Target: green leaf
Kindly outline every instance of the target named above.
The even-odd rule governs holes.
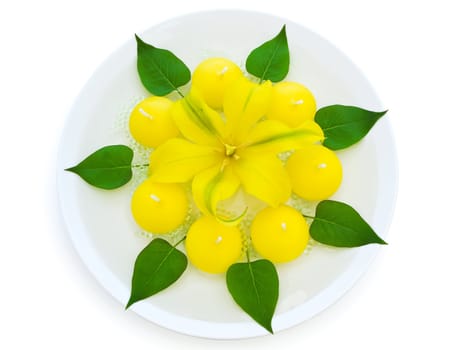
[[[255,49],[250,53],[246,61],[246,68],[249,73],[261,79],[261,81],[266,80],[270,80],[273,82],[278,82],[284,79],[288,73],[290,60],[289,51],[286,33],[286,26],[284,25],[278,35]]]
[[[108,190],[120,187],[127,183],[132,178],[132,171],[131,164],[133,157],[133,150],[124,145],[110,145],[102,148],[93,153],[76,166],[64,170],[73,172],[80,176],[85,181],[91,185],[99,188]]]
[[[159,96],[164,96],[175,90],[181,94],[177,88],[188,83],[191,78],[191,74],[189,68],[176,56],[170,51],[158,48],[144,42],[135,34],[137,45],[137,68],[141,81],[147,90],[153,94]]]
[[[178,280],[185,270],[187,266],[187,259],[185,255],[175,248],[178,243],[174,246],[170,245],[167,241],[159,238],[153,240],[141,251],[136,260],[134,267],[131,295],[127,304],[126,309],[136,302],[158,293],[171,285]]]
[[[332,105],[321,108],[317,111],[315,117],[315,121],[319,124],[323,131],[325,136],[324,146],[334,150],[338,150],[346,148],[360,141],[370,130],[374,125],[387,111],[377,112],[370,111],[354,106],[336,105]]]
[[[341,202],[329,200],[324,200],[319,203],[316,209],[316,213],[310,226],[309,231],[312,238],[317,241],[324,244],[337,247],[357,247],[373,243],[382,244],[388,244],[379,237],[365,220],[359,215],[357,211],[347,204]]]
[[[234,264],[228,269],[226,277],[227,285],[229,291],[236,303],[259,324],[273,334],[271,323],[277,302],[279,291],[279,279],[274,265],[269,260],[258,260],[253,262],[241,263]]]

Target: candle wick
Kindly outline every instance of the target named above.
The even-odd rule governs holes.
[[[217,244],[221,243],[222,239],[223,239],[222,236],[218,236],[215,242]]]
[[[317,164],[319,165],[317,166],[319,169],[323,169],[327,167],[327,164],[323,163],[319,163],[321,164]]]
[[[147,112],[141,107],[140,106],[139,111],[144,117],[145,117],[151,120],[153,119],[153,116]]]
[[[285,231],[287,228],[287,226],[285,222],[282,222],[281,225],[282,230]]]
[[[228,70],[228,68],[226,65],[219,73],[219,75],[223,76]]]
[[[159,197],[154,194],[151,194],[150,197],[151,199],[158,203],[161,201]]]
[[[300,105],[304,103],[305,102],[301,99],[293,102],[291,103],[295,105]]]

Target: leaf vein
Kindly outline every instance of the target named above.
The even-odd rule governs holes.
[[[337,226],[345,229],[352,232],[359,234],[359,231],[356,230],[352,228],[336,222],[327,220],[322,218],[316,217],[315,216],[314,220],[319,221],[325,222],[331,225]]]
[[[173,89],[174,90],[178,90],[176,85],[172,83],[173,82],[169,79],[168,75],[165,74],[162,68],[156,62],[152,60],[148,60],[150,65],[156,69],[157,71],[162,77]]]
[[[359,123],[368,121],[368,119],[367,118],[363,118],[361,119],[355,120],[348,122],[337,124],[335,124],[331,126],[327,127],[323,127],[323,131],[331,130],[336,128],[343,127],[347,126],[347,125]],[[373,120],[370,121],[373,122]]]
[[[175,249],[174,245],[173,247],[172,245],[169,251],[168,251],[166,255],[154,270],[150,275],[150,276],[144,285],[145,287],[156,277],[157,273],[161,268],[165,262],[173,252]]]
[[[278,41],[276,43],[275,41],[275,46],[273,52],[268,61],[262,75],[260,79],[261,83],[263,81],[265,76],[268,72],[271,64],[276,55],[278,50],[279,50],[280,45]]]
[[[261,300],[258,289],[257,288],[254,274],[251,263],[248,263],[248,267],[249,269],[250,275],[252,282],[255,293],[257,299],[258,305],[262,306]]]

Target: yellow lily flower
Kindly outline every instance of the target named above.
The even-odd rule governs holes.
[[[231,198],[242,185],[244,191],[274,207],[283,203],[291,196],[291,188],[287,174],[277,154],[281,152],[298,149],[314,144],[324,138],[323,132],[317,123],[309,121],[296,128],[291,128],[277,121],[261,119],[269,108],[272,84],[268,81],[260,85],[241,77],[226,91],[223,109],[223,115],[207,106],[194,89],[184,98],[176,102],[172,108],[172,117],[184,138],[173,138],[158,147],[150,157],[150,174],[156,182],[187,182],[192,180],[192,190],[194,201],[202,213],[213,215],[221,219],[217,212],[217,206],[220,201]]]

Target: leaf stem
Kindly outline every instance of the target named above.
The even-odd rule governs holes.
[[[177,88],[175,88],[175,90],[179,95],[182,99],[183,98],[185,97],[183,93]]]
[[[250,247],[247,247],[246,252],[247,262],[250,263],[249,248]]]
[[[184,237],[174,244],[174,249],[176,247],[186,239],[186,234]]]
[[[315,217],[310,215],[306,215],[302,213],[302,216],[307,217],[305,218],[315,219]]]
[[[144,163],[146,164],[137,164],[130,166],[133,167],[145,167],[149,166],[149,163]]]

